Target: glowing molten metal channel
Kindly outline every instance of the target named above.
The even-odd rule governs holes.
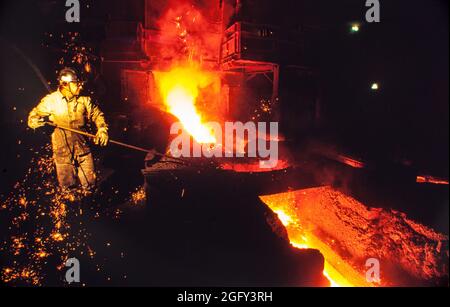
[[[204,88],[210,85],[214,82],[214,76],[195,67],[177,67],[168,72],[157,72],[155,75],[164,103],[166,107],[166,111],[176,116],[180,121],[184,128],[198,143],[205,144],[213,144],[217,142],[211,130],[204,124],[201,116],[196,107],[196,102],[199,95],[200,89]]]
[[[315,248],[320,250],[324,254],[329,256],[332,254],[327,252],[322,244],[320,244],[318,239],[311,235],[298,233],[292,230],[296,226],[296,222],[294,218],[282,209],[275,209],[274,211],[282,223],[286,228],[288,230],[289,238],[291,245],[297,248],[302,249]],[[323,274],[329,281],[331,287],[350,287],[354,285],[350,282],[332,266],[329,262],[325,260],[324,270]]]

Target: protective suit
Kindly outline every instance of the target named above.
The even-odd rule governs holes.
[[[101,143],[101,145],[106,146],[108,139],[108,128],[103,113],[98,106],[94,105],[89,97],[74,95],[64,95],[64,90],[59,89],[43,98],[37,107],[32,110],[29,115],[28,122],[29,127],[35,129],[44,125],[44,118],[57,125],[63,127],[81,130],[85,130],[88,122],[94,123],[97,128],[97,137],[96,141]],[[64,189],[71,189],[77,187],[77,177],[84,191],[92,191],[96,183],[96,177],[92,153],[84,136],[62,129],[56,128],[51,136],[53,155],[56,167],[57,175],[60,187]]]

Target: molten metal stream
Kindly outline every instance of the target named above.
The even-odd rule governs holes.
[[[155,72],[156,80],[167,111],[177,117],[180,121],[184,128],[198,143],[202,144],[206,143],[213,144],[217,142],[214,135],[208,126],[204,124],[202,116],[198,110],[196,104],[200,91],[201,90],[218,81],[218,75],[203,71],[195,65],[191,63],[183,66],[178,66],[167,72]]]
[[[283,204],[274,204],[267,201],[264,196],[260,196],[261,200],[267,204],[278,216],[283,225],[286,227],[290,242],[294,247],[302,249],[308,249],[310,248],[319,250],[324,257],[325,258],[324,275],[329,281],[331,287],[341,287],[368,286],[362,275],[343,259],[326,244],[315,235],[302,229],[300,222],[294,215],[289,214],[287,208],[282,208]]]

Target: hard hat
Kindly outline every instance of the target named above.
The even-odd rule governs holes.
[[[60,83],[67,82],[67,83],[72,82],[79,82],[79,80],[76,72],[74,69],[66,67],[60,71],[58,76],[58,80]]]

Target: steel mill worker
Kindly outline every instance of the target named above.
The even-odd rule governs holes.
[[[28,124],[30,128],[35,129],[44,126],[48,123],[55,125],[84,131],[88,122],[92,122],[96,125],[97,129],[96,137],[94,141],[96,145],[105,146],[108,144],[108,126],[105,120],[104,115],[98,106],[94,105],[90,97],[80,96],[83,84],[78,77],[76,71],[70,68],[63,68],[58,75],[59,86],[57,90],[43,98],[37,107],[36,107],[29,113]],[[83,193],[90,194],[94,191],[96,183],[96,177],[93,158],[92,154],[85,137],[79,134],[58,128],[55,128],[51,136],[53,153],[53,158],[55,163],[58,181],[61,188],[65,191],[76,189],[78,184],[77,177],[81,185]]]

